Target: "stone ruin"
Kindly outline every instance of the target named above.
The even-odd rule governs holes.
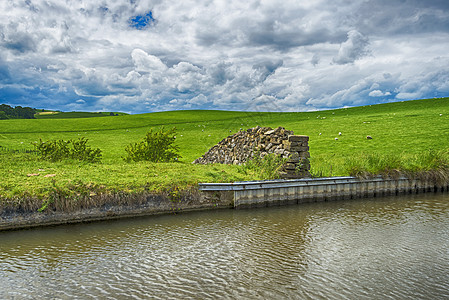
[[[309,159],[310,157],[308,143],[309,137],[302,135],[294,135],[293,132],[282,127],[274,128],[256,126],[245,131],[241,131],[224,139],[214,146],[200,158],[196,159],[193,163],[200,164],[210,164],[215,163],[240,165],[250,160],[258,153],[263,157],[268,154],[273,153],[287,159],[280,174],[280,178],[289,179],[310,177],[310,164]]]

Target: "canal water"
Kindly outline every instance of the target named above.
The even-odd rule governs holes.
[[[327,202],[246,210],[222,210],[149,217],[18,231],[0,232],[0,299],[189,299],[442,299],[449,299],[449,194],[425,194],[399,197]]]

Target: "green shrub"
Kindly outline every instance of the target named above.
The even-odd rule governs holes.
[[[143,140],[137,143],[130,143],[125,149],[128,155],[123,159],[128,162],[133,161],[169,162],[178,160],[182,156],[178,155],[179,147],[174,144],[176,137],[176,127],[166,131],[162,128],[157,131],[150,130],[143,139]]]
[[[33,143],[35,149],[38,153],[42,159],[53,161],[58,161],[64,159],[74,159],[93,163],[101,161],[101,151],[99,148],[95,149],[90,148],[87,144],[88,140],[83,137],[76,140],[50,140],[43,142],[41,138],[38,143]]]

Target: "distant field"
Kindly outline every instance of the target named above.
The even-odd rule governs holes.
[[[65,112],[49,111],[45,111],[43,112],[39,112],[35,114],[35,118],[38,119],[58,119],[79,118],[86,118],[99,117],[114,116],[127,115],[127,114],[119,112]]]
[[[43,112],[39,112],[34,115],[37,116],[43,116],[55,114],[59,114],[61,112],[53,111],[45,111]]]
[[[214,165],[210,166],[191,165],[192,161],[203,154],[211,147],[227,136],[248,128],[257,126],[284,127],[298,134],[310,136],[310,146],[312,173],[316,176],[348,175],[348,161],[352,164],[367,154],[398,155],[402,157],[418,157],[429,149],[449,151],[449,98],[420,100],[316,112],[288,113],[211,111],[179,111],[94,118],[110,113],[65,113],[41,115],[35,120],[0,120],[0,155],[2,162],[0,166],[0,198],[27,195],[48,195],[55,186],[83,185],[102,186],[112,190],[135,191],[145,189],[158,190],[173,186],[193,185],[198,182],[233,181],[257,179],[255,174],[246,174],[237,166]],[[121,159],[125,154],[124,148],[130,143],[139,141],[150,128],[162,127],[177,127],[177,140],[182,157],[179,163],[158,164],[146,163],[126,163]],[[36,155],[12,151],[33,149],[31,143],[40,139],[75,139],[80,137],[88,138],[90,146],[102,148],[103,156],[102,164],[89,164],[72,161],[55,162],[39,161]],[[28,178],[27,174],[40,174]],[[366,139],[367,134],[371,136],[371,140]]]

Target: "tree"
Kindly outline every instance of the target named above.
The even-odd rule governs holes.
[[[4,111],[0,111],[0,120],[8,119],[8,117]]]
[[[18,118],[29,119],[34,119],[34,115],[36,112],[36,110],[30,107],[25,107],[17,106],[15,107],[16,115]]]
[[[0,107],[0,111],[6,112],[4,113],[8,116],[14,116],[14,108],[10,106],[5,104],[1,104]]]
[[[29,107],[16,106],[14,108],[10,106],[5,104],[1,104],[0,107],[0,111],[2,111],[6,114],[7,118],[11,118],[16,119],[14,118],[27,119],[34,119],[34,116],[37,110],[33,108]]]

